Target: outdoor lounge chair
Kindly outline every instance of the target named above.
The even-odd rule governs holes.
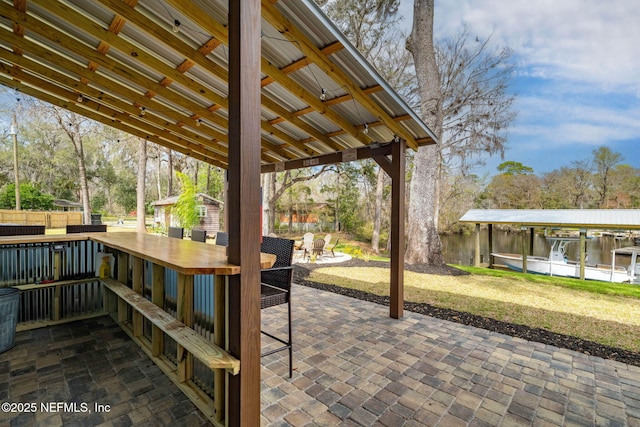
[[[314,236],[313,233],[308,232],[303,235],[303,242],[300,248],[304,250],[303,257],[304,260],[306,258],[308,253],[310,253],[311,249],[312,249]]]
[[[201,242],[206,242],[206,230],[192,229],[191,234],[191,240]]]
[[[171,225],[168,229],[168,237],[173,238],[177,238],[182,239],[184,236],[184,229],[181,227],[171,227]]]
[[[276,254],[276,260],[274,264],[271,268],[261,270],[261,309],[287,304],[288,316],[288,338],[284,339],[263,330],[261,332],[267,336],[282,344],[283,345],[265,352],[260,356],[265,356],[282,351],[288,350],[289,356],[289,376],[292,377],[292,334],[291,311],[291,286],[293,270],[292,262],[294,247],[294,241],[286,239],[263,236],[261,246],[261,253]]]
[[[335,259],[335,255],[334,251],[339,241],[339,237],[334,244],[329,245],[325,245],[324,251],[326,252],[330,252]]]
[[[325,243],[324,239],[318,239],[313,242],[313,244],[312,248],[310,252],[310,257],[317,256],[315,257],[320,257],[322,256],[324,251]]]

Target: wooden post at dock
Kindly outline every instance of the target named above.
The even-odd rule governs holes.
[[[522,271],[523,273],[527,273],[527,246],[528,248],[527,241],[527,227],[523,227],[521,228],[522,252]]]
[[[494,266],[493,264],[494,258],[491,254],[493,253],[493,224],[489,223],[488,226],[488,241],[489,261],[489,268],[493,268]]]
[[[580,232],[580,240],[579,244],[580,248],[580,278],[581,280],[585,280],[585,271],[586,249],[586,229],[581,229]]]
[[[480,255],[480,225],[478,222],[475,226],[475,230],[474,261],[474,266],[479,267],[481,262]]]

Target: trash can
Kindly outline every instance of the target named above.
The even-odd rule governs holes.
[[[10,349],[15,345],[15,337],[18,314],[19,298],[19,290],[15,288],[0,288],[0,353]]]
[[[102,214],[98,213],[97,214],[93,213],[91,215],[91,224],[94,225],[101,225],[102,223],[101,218]]]

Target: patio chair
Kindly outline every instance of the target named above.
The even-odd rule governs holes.
[[[272,267],[261,271],[261,309],[287,304],[288,318],[288,338],[284,339],[276,336],[271,333],[261,330],[262,333],[283,345],[277,348],[262,353],[261,356],[265,356],[282,351],[288,350],[289,356],[289,376],[292,377],[292,333],[291,310],[291,286],[293,270],[292,263],[294,244],[293,240],[263,236],[261,247],[261,252],[276,255],[276,261]]]
[[[303,258],[304,260],[309,252],[310,254],[311,248],[312,250],[313,244],[314,234],[309,232],[310,233],[305,233],[303,236],[303,242],[300,248],[304,250]]]
[[[339,241],[339,237],[334,244],[329,245],[325,245],[324,251],[326,252],[330,252],[335,259],[335,255],[334,251]]]
[[[168,229],[168,237],[172,238],[176,238],[183,239],[184,235],[184,229],[181,227],[174,227],[170,226]]]
[[[191,240],[201,242],[206,242],[206,230],[192,229],[191,232]]]
[[[66,225],[66,233],[69,234],[75,233],[96,232],[106,232],[108,227],[104,224],[83,224],[81,225]]]
[[[318,239],[313,242],[313,244],[312,248],[310,252],[310,256],[312,257],[315,255],[316,257],[320,257],[322,256],[324,251],[325,243],[324,239]]]
[[[325,235],[324,239],[325,243],[324,245],[323,252],[327,250],[327,246],[328,246],[332,237],[332,235],[328,233],[328,234]]]
[[[45,226],[43,225],[27,226],[29,225],[10,225],[0,224],[0,236],[8,236],[31,235],[45,235]]]
[[[219,246],[228,246],[229,242],[229,238],[228,233],[218,231],[216,235],[215,244]]]

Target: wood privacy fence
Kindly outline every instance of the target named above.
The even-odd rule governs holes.
[[[68,225],[78,225],[83,223],[82,212],[57,212],[35,211],[0,210],[0,224],[35,225],[43,225],[47,228],[64,228]]]

